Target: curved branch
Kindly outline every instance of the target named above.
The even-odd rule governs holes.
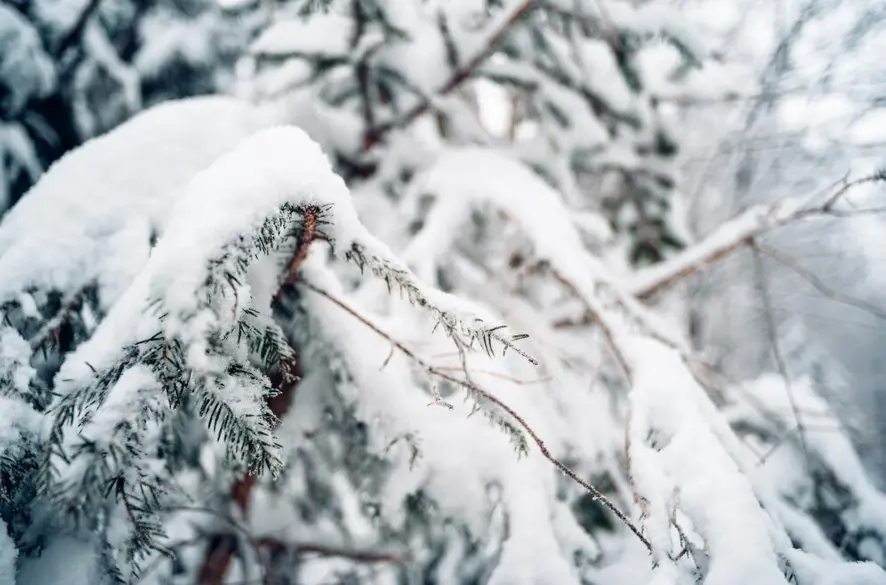
[[[591,484],[579,476],[575,471],[553,455],[531,425],[520,415],[509,406],[498,398],[469,380],[460,379],[439,368],[432,366],[403,344],[395,339],[341,300],[322,289],[306,281],[300,281],[303,286],[328,300],[348,313],[399,350],[427,373],[459,386],[488,400],[509,415],[528,434],[543,456],[560,471],[587,491],[593,500],[600,503],[614,514],[644,545],[651,552],[651,543],[621,510],[604,494]]]
[[[752,244],[754,239],[778,228],[805,218],[815,216],[842,216],[846,213],[835,209],[835,205],[850,190],[865,183],[886,182],[886,170],[845,183],[821,204],[809,206],[809,196],[783,199],[771,204],[756,206],[722,225],[706,238],[667,261],[638,272],[629,283],[629,291],[639,299],[647,300],[688,277],[704,270],[736,251]]]

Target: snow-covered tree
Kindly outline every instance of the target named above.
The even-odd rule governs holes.
[[[229,86],[233,78],[233,63],[264,17],[242,6],[223,7],[214,0],[162,0],[151,2],[124,0],[13,0],[0,6],[0,214],[6,211],[56,158],[93,136],[106,132],[143,108],[164,100],[217,92]]]
[[[465,584],[824,584],[885,582],[886,498],[870,482],[815,384],[802,376],[728,380],[693,349],[680,320],[653,302],[657,295],[717,260],[783,226],[841,212],[846,188],[755,206],[689,247],[681,225],[677,133],[660,100],[698,91],[716,71],[708,48],[665,3],[531,1],[280,3],[238,67],[238,85],[252,100],[205,96],[158,105],[64,156],[0,222],[0,517],[0,583],[414,583]],[[514,104],[495,128],[482,104],[489,99]],[[801,425],[800,411],[820,422]]]

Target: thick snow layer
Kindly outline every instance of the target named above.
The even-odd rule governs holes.
[[[287,204],[302,208],[312,206],[322,210],[328,223],[323,230],[340,257],[357,249],[370,269],[383,277],[394,272],[399,276],[393,287],[405,286],[422,306],[458,326],[469,337],[483,328],[483,310],[419,283],[386,246],[371,235],[360,222],[351,203],[347,186],[334,172],[322,149],[303,131],[294,127],[277,127],[258,132],[194,178],[172,208],[168,225],[145,267],[87,343],[81,345],[66,362],[58,376],[61,389],[93,371],[110,365],[124,346],[157,333],[159,322],[144,312],[149,299],[159,301],[167,315],[161,326],[166,335],[184,342],[190,367],[201,373],[220,370],[225,364],[209,358],[207,340],[210,331],[231,331],[243,308],[249,305],[266,311],[275,282],[262,285],[264,299],[255,299],[248,285],[238,284],[236,294],[214,300],[211,307],[200,305],[210,260],[217,259],[239,236],[256,234],[263,223]]]
[[[630,431],[632,469],[640,494],[662,510],[650,510],[653,522],[656,516],[667,525],[669,511],[664,507],[676,492],[680,509],[691,519],[693,529],[703,536],[710,560],[707,582],[740,585],[748,583],[783,585],[785,580],[777,565],[776,548],[771,536],[771,522],[759,504],[753,488],[723,447],[697,405],[707,397],[683,365],[679,354],[652,340],[629,340],[623,347],[635,373],[631,399],[632,418]],[[668,533],[655,534],[655,544],[670,549]],[[655,445],[647,446],[652,436]]]
[[[102,302],[108,308],[147,259],[149,235],[160,231],[178,192],[193,175],[265,124],[264,118],[246,103],[224,97],[203,97],[162,104],[145,111],[106,135],[92,140],[61,158],[5,217],[0,225],[0,303],[31,287],[74,294],[95,280],[104,286]]]
[[[839,563],[831,563],[796,550],[790,556],[799,583],[803,585],[886,585],[886,572],[880,567],[870,562],[857,563],[853,562]]]
[[[559,266],[570,262],[574,268],[568,273],[581,272],[582,240],[559,194],[537,175],[518,162],[491,150],[478,148],[465,148],[446,151],[412,183],[406,205],[416,205],[422,194],[435,195],[435,205],[418,234],[413,238],[404,254],[405,260],[413,266],[421,277],[430,278],[435,274],[438,262],[447,256],[462,224],[470,219],[470,213],[489,203],[510,216],[521,225],[535,245],[537,257]]]
[[[482,534],[489,510],[488,486],[491,481],[503,486],[502,503],[509,517],[509,534],[502,550],[502,560],[491,577],[491,583],[525,585],[553,582],[570,585],[579,583],[563,549],[575,543],[561,537],[580,528],[564,526],[555,508],[564,504],[554,498],[554,478],[549,465],[533,448],[524,460],[516,457],[507,436],[481,417],[465,417],[468,410],[457,395],[453,399],[454,411],[428,404],[429,397],[418,386],[404,382],[413,378],[411,363],[397,350],[388,358],[389,345],[374,332],[324,298],[306,291],[305,305],[323,336],[313,340],[307,359],[327,359],[337,355],[353,381],[353,396],[359,417],[372,425],[375,447],[398,463],[385,485],[383,503],[384,516],[396,526],[405,521],[402,503],[407,496],[423,489],[441,508],[443,513],[466,523],[477,535]],[[551,418],[543,417],[545,396],[515,392],[500,381],[501,397],[519,411],[528,412],[531,424],[546,438],[556,434]],[[319,266],[319,258],[313,257],[305,264],[305,279],[339,298],[346,298],[329,272]],[[408,435],[414,437],[422,455],[414,466],[408,464],[410,454],[401,441],[390,442]],[[370,319],[393,333],[405,336],[412,323],[399,324],[374,316]],[[445,350],[445,340],[435,350]]]
[[[780,495],[798,505],[811,505],[807,484],[806,461],[802,449],[808,449],[821,465],[832,472],[836,481],[852,494],[853,504],[840,512],[846,524],[856,530],[868,532],[886,540],[886,497],[876,489],[865,470],[848,437],[843,432],[835,432],[839,427],[839,421],[831,412],[826,402],[815,392],[813,384],[807,379],[792,380],[788,386],[780,376],[768,375],[742,385],[743,391],[734,394],[745,399],[728,408],[729,417],[735,420],[757,421],[765,427],[768,416],[780,422],[783,428],[794,428],[800,422],[803,426],[803,445],[797,446],[791,442],[780,445],[759,471]],[[802,420],[796,421],[794,405]],[[809,537],[814,538],[816,533],[810,533]]]

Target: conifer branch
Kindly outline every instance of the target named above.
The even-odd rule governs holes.
[[[525,419],[504,402],[486,390],[468,380],[458,378],[441,369],[431,365],[402,343],[395,339],[343,301],[324,290],[306,281],[301,281],[301,285],[328,300],[352,316],[387,341],[432,377],[440,378],[465,389],[472,395],[481,397],[495,405],[513,419],[522,430],[528,434],[543,456],[561,472],[583,488],[590,495],[591,499],[601,504],[608,509],[651,551],[652,547],[650,542],[622,511],[604,494],[550,452],[542,439]]]
[[[537,6],[536,0],[523,0],[519,6],[515,8],[511,14],[486,40],[482,48],[461,67],[455,71],[437,92],[439,96],[447,95],[456,89],[473,75],[476,69],[495,53],[502,41],[510,30]],[[407,111],[397,119],[380,124],[367,133],[363,145],[364,151],[368,151],[378,144],[390,131],[408,126],[424,114],[431,110],[433,101],[426,99]]]
[[[215,535],[208,544],[198,576],[197,585],[221,585],[236,550],[236,540],[219,535]],[[286,274],[274,297],[275,304],[279,303],[298,278],[299,269],[308,255],[310,246],[316,237],[319,211],[318,207],[308,207],[303,214],[302,228]],[[271,383],[279,392],[267,400],[268,407],[277,420],[281,421],[288,411],[301,374],[297,349],[288,341],[292,350],[292,356],[289,373],[282,370],[272,375]],[[252,474],[248,473],[235,482],[231,491],[231,498],[244,517],[248,512],[249,500],[257,478]]]

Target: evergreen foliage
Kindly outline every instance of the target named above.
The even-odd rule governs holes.
[[[0,351],[0,585],[42,585],[69,578],[70,585],[116,583],[350,583],[527,584],[876,584],[886,582],[886,496],[873,487],[845,434],[804,422],[809,415],[837,423],[813,382],[788,372],[739,383],[724,379],[692,349],[682,328],[662,318],[654,297],[712,262],[796,221],[835,214],[848,188],[880,186],[882,173],[818,197],[803,196],[750,210],[691,247],[679,224],[678,136],[663,100],[704,82],[712,55],[667,2],[523,0],[436,2],[303,0],[277,3],[270,13],[251,3],[91,3],[57,44],[70,53],[85,42],[72,82],[52,70],[66,65],[37,31],[39,1],[0,7],[0,47],[8,36],[22,42],[24,60],[0,61],[0,80],[23,79],[3,103],[3,121],[21,135],[29,109],[51,94],[101,114],[93,126],[80,117],[73,145],[118,123],[148,102],[229,87],[232,56],[210,40],[228,16],[267,15],[236,69],[251,101],[214,97],[179,100],[153,107],[82,145],[50,168],[0,222]],[[186,42],[174,35],[149,51],[160,21],[201,30],[202,59],[190,60]],[[509,127],[487,131],[477,105],[490,94],[507,110]],[[194,85],[163,83],[182,59]],[[95,102],[108,82],[98,65],[121,86],[107,104]],[[118,63],[93,52],[91,42],[118,47]],[[135,10],[140,18],[115,21],[114,8]],[[257,32],[244,20],[233,45]]]

